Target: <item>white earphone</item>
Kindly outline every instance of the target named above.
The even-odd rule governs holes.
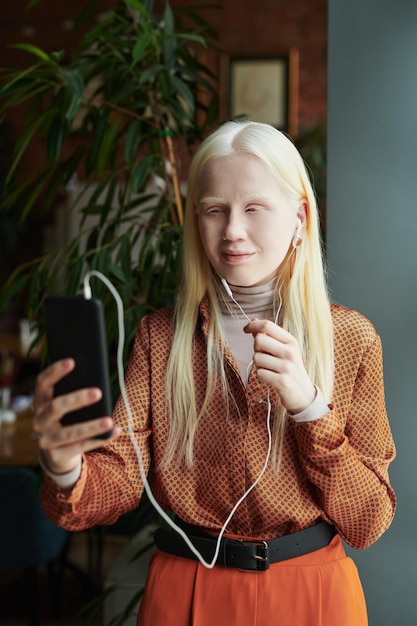
[[[301,234],[302,224],[301,220],[298,216],[297,219],[297,228],[292,241],[292,246],[293,248],[297,248],[300,244],[301,243],[301,239],[300,232]]]
[[[226,292],[229,296],[229,297],[233,299],[233,294],[230,287],[227,282],[225,278],[221,277],[221,282]]]

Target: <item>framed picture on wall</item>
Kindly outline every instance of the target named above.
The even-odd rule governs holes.
[[[272,57],[229,57],[226,62],[227,81],[223,81],[228,97],[223,99],[226,110],[222,116],[231,119],[249,119],[255,121],[268,123],[292,135],[296,135],[297,129],[298,103],[298,50],[292,50],[287,53]]]

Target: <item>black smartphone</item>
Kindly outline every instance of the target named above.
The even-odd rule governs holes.
[[[82,422],[112,414],[112,399],[110,381],[103,306],[100,300],[92,298],[88,299],[76,296],[51,296],[46,297],[44,307],[48,356],[50,362],[70,357],[75,360],[75,369],[55,385],[54,396],[62,395],[78,389],[89,387],[99,387],[102,392],[102,398],[97,403],[69,413],[62,418],[62,423],[66,425]],[[105,439],[111,435],[110,431],[97,437]]]

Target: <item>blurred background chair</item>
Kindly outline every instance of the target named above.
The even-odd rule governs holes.
[[[55,617],[59,617],[60,601],[66,550],[68,546],[70,533],[52,523],[41,508],[39,496],[39,476],[33,469],[18,467],[0,468],[0,500],[1,504],[0,525],[0,573],[22,572],[22,601],[28,606],[28,623],[32,626],[39,626],[40,612],[38,588],[38,576],[40,566],[45,565],[48,573],[49,591],[51,610]]]

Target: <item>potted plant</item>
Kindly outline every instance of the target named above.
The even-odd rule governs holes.
[[[123,298],[125,312],[126,346],[132,341],[139,318],[148,311],[171,303],[175,289],[182,230],[182,196],[181,179],[185,180],[190,150],[217,118],[217,95],[211,70],[200,61],[199,51],[215,40],[215,32],[196,10],[189,8],[175,15],[168,2],[162,14],[155,14],[152,0],[119,0],[111,11],[100,14],[100,2],[88,0],[81,16],[96,14],[97,20],[85,34],[75,50],[49,53],[31,44],[15,44],[27,53],[32,63],[23,69],[2,69],[0,76],[0,115],[7,120],[8,113],[23,105],[26,109],[25,126],[15,147],[6,179],[1,208],[4,215],[12,213],[18,208],[23,222],[36,211],[51,212],[65,199],[66,220],[69,214],[77,231],[59,246],[18,267],[9,278],[0,293],[0,312],[14,299],[24,294],[27,317],[38,320],[42,334],[41,308],[45,295],[57,289],[68,294],[79,293],[86,269],[103,271]],[[109,346],[115,342],[117,335],[116,311],[107,288],[94,280],[94,294],[105,302]],[[19,177],[19,165],[32,141],[44,146],[46,164],[34,171]],[[188,26],[182,26],[181,17],[186,19]],[[80,27],[81,17],[74,24]]]
[[[175,290],[181,244],[183,190],[181,182],[186,179],[189,156],[194,146],[216,121],[218,100],[213,76],[208,66],[201,62],[201,52],[214,45],[215,32],[196,10],[190,7],[174,14],[168,2],[160,15],[155,12],[153,0],[119,0],[111,11],[100,12],[100,1],[88,0],[74,27],[80,26],[85,16],[98,18],[86,31],[75,50],[49,53],[31,44],[15,44],[28,54],[29,64],[22,69],[0,69],[0,119],[7,120],[9,114],[24,107],[26,122],[2,177],[0,217],[4,224],[13,215],[13,222],[27,223],[38,214],[54,216],[63,204],[64,220],[75,229],[72,234],[64,231],[65,239],[34,259],[20,264],[0,287],[0,313],[16,300],[24,301],[24,316],[37,321],[41,337],[43,333],[42,303],[47,294],[58,291],[71,295],[80,293],[86,270],[99,270],[109,278],[123,299],[126,336],[125,360],[141,316],[152,310],[172,303]],[[105,285],[95,279],[92,291],[105,305],[108,345],[114,349],[118,336],[117,310],[111,294]],[[40,166],[26,171],[20,167],[32,142],[38,146]],[[138,519],[147,512],[137,511]]]

